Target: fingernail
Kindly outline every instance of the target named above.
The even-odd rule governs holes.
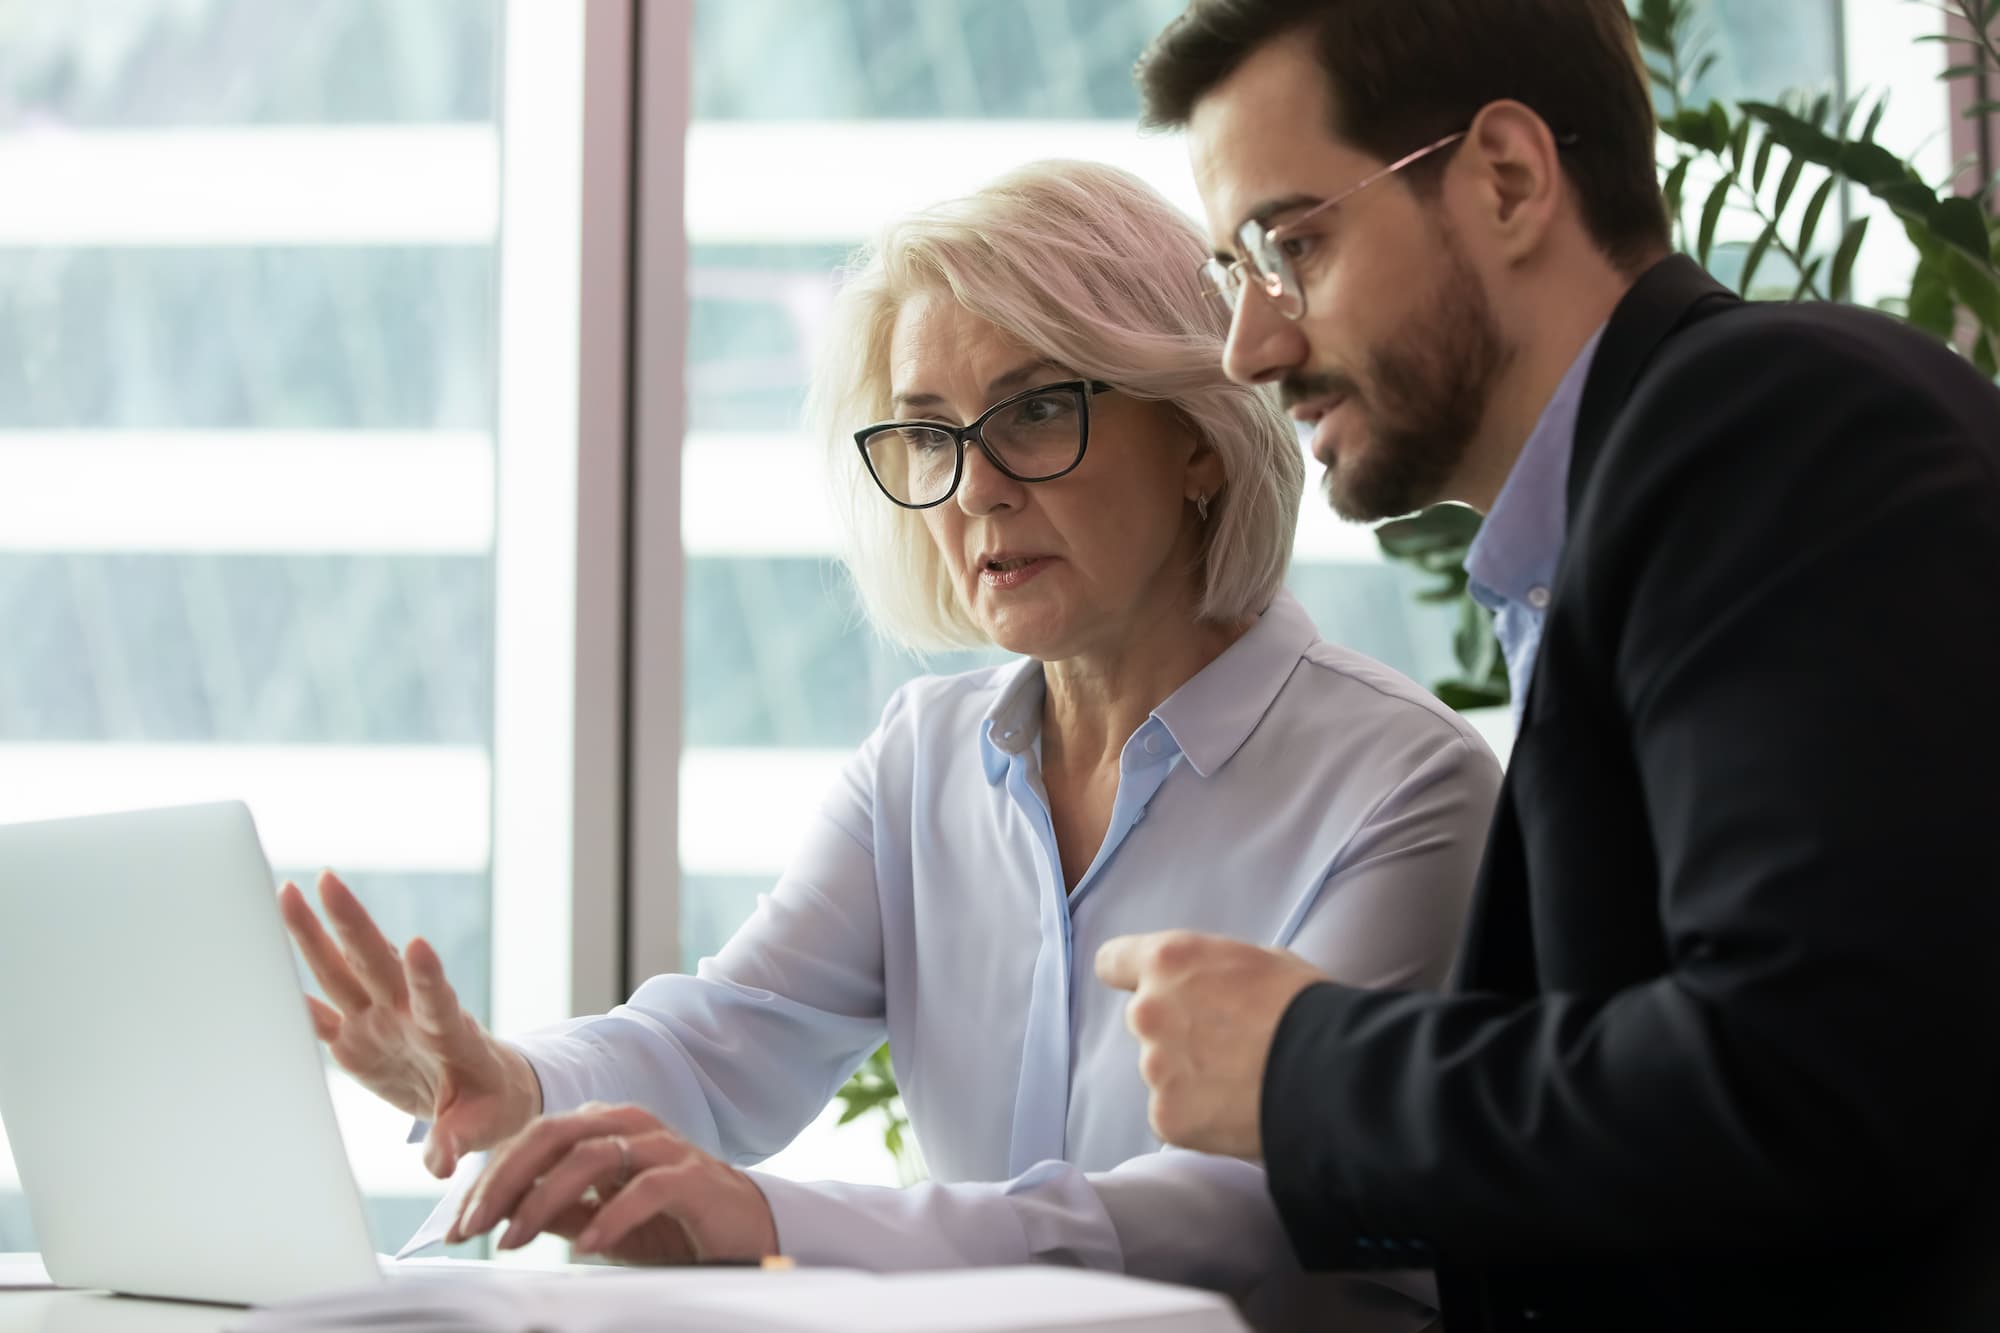
[[[588,1228],[579,1235],[574,1243],[576,1251],[584,1253],[591,1253],[596,1251],[600,1239],[594,1228]]]

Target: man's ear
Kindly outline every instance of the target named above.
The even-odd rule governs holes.
[[[1487,104],[1474,120],[1460,154],[1462,167],[1471,169],[1473,186],[1472,224],[1484,231],[1494,253],[1511,263],[1524,259],[1539,249],[1555,220],[1567,191],[1554,132],[1538,114],[1519,102],[1504,100]]]

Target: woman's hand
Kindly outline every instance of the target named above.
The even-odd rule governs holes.
[[[491,1147],[514,1135],[540,1112],[540,1085],[524,1056],[493,1038],[460,1004],[433,949],[419,938],[400,956],[349,889],[328,870],[317,881],[322,905],[340,940],[336,943],[295,884],[286,883],[280,891],[281,914],[331,1005],[307,996],[315,1030],[341,1066],[374,1093],[410,1115],[432,1121],[424,1156],[426,1165],[436,1177],[450,1176],[461,1154]]]
[[[590,1104],[575,1112],[542,1117],[492,1157],[445,1239],[454,1244],[510,1222],[499,1249],[517,1249],[545,1231],[573,1240],[578,1251],[632,1264],[666,1264],[761,1259],[778,1253],[774,1218],[767,1200],[750,1176],[694,1148],[640,1107]]]

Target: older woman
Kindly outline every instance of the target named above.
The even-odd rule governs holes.
[[[1425,986],[1445,978],[1497,784],[1497,765],[1473,732],[1419,688],[1376,663],[1325,643],[1282,585],[1304,473],[1294,430],[1265,397],[1230,384],[1218,368],[1227,315],[1196,277],[1205,250],[1196,228],[1138,179],[1102,165],[1045,162],[892,227],[846,286],[814,399],[841,481],[849,566],[877,628],[913,647],[991,642],[1021,656],[1015,664],[903,686],[818,812],[795,862],[728,945],[694,974],[655,976],[612,1013],[501,1042],[463,1012],[421,940],[399,957],[336,880],[320,885],[339,945],[290,885],[286,917],[332,1001],[314,1015],[339,1062],[395,1105],[434,1122],[427,1160],[442,1175],[462,1152],[505,1144],[456,1216],[461,1238],[509,1221],[505,1247],[553,1230],[587,1250],[638,1261],[769,1256],[882,1268],[1061,1260],[1247,1292],[1291,1265],[1257,1165],[1159,1149],[1118,995],[1089,978],[1099,942],[1176,925],[1287,947],[1354,985]],[[783,1147],[885,1036],[934,1182],[904,1190],[792,1182],[740,1170]]]

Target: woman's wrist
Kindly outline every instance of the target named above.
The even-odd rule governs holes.
[[[520,1050],[494,1037],[506,1073],[511,1126],[510,1135],[524,1128],[543,1112],[543,1099],[540,1081],[531,1063]]]

